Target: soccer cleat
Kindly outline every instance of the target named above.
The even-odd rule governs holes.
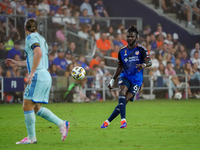
[[[60,132],[62,136],[62,140],[63,142],[66,138],[68,133],[69,124],[71,124],[67,121],[64,121],[63,126],[61,126],[60,131]]]
[[[36,144],[37,142],[37,140],[31,140],[27,137],[25,137],[25,138],[18,142],[15,143],[18,144]]]
[[[107,123],[109,122],[104,121],[104,122],[101,126],[101,128],[107,128],[109,124]]]
[[[120,128],[126,128],[127,126],[126,120],[122,120],[124,121],[121,121],[121,125]]]

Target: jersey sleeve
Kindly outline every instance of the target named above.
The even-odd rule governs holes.
[[[141,50],[142,54],[141,55],[143,61],[143,63],[146,58],[150,58],[149,55],[149,53],[145,47],[142,47]]]
[[[33,50],[35,49],[33,48],[40,46],[39,43],[40,43],[38,38],[34,36],[29,35],[27,38],[28,46]]]
[[[122,65],[122,61],[120,53],[120,52],[119,50],[118,57],[118,64]]]

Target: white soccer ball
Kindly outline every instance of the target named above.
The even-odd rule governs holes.
[[[178,99],[178,100],[182,98],[182,94],[179,92],[177,92],[176,94],[175,92],[174,99]]]
[[[72,77],[76,80],[81,80],[85,78],[86,72],[84,68],[79,66],[77,66],[73,68],[71,73]]]

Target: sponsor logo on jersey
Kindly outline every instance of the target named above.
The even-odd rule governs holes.
[[[139,51],[136,51],[135,54],[138,55],[139,55]]]

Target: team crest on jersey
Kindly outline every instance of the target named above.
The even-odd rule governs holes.
[[[125,50],[124,55],[125,57],[127,54],[127,50]]]
[[[146,55],[149,55],[148,51],[147,53],[146,51]]]
[[[136,51],[135,54],[138,55],[139,55],[139,51]]]

